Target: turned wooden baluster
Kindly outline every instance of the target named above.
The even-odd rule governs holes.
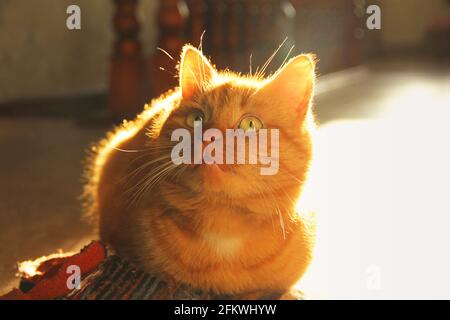
[[[257,23],[256,35],[258,50],[255,50],[257,55],[253,61],[258,67],[259,72],[263,67],[266,75],[274,72],[279,68],[290,51],[295,42],[294,38],[295,24],[295,18],[296,12],[294,7],[289,0],[262,0],[257,4],[259,6],[256,19]],[[274,54],[277,49],[279,51],[271,58],[272,54]],[[278,48],[283,42],[283,46],[279,49]]]
[[[344,4],[344,11],[349,13],[348,23],[347,42],[344,50],[343,60],[347,64],[343,67],[355,66],[363,62],[363,40],[366,35],[367,29],[365,32],[365,8],[364,4],[357,4],[353,1],[347,0]],[[357,15],[359,9],[361,13],[359,17]]]
[[[259,8],[256,22],[256,33],[255,35],[257,43],[257,49],[255,53],[255,63],[258,67],[259,72],[273,51],[274,49],[272,36],[273,34],[274,22],[272,18],[273,0],[261,0],[257,2]]]
[[[241,3],[237,0],[227,0],[227,13],[226,18],[228,30],[227,31],[227,37],[226,41],[227,45],[227,66],[231,69],[237,70],[241,70],[242,66],[243,65],[239,64],[240,56],[242,54],[241,50],[241,37],[240,32],[242,27],[241,14]]]
[[[141,45],[138,39],[139,25],[136,15],[136,10],[137,0],[114,0],[115,8],[115,13],[113,21],[116,34],[116,39],[113,53],[110,64],[108,105],[109,109],[115,117],[131,117],[141,110],[146,99],[145,93],[146,77],[142,52]]]
[[[157,97],[162,93],[179,84],[175,76],[176,72],[176,65],[179,59],[181,50],[186,41],[185,32],[185,26],[189,12],[188,8],[185,2],[181,0],[160,0],[157,16],[159,36],[158,40],[157,47],[166,51],[174,60],[170,59],[167,55],[159,50],[155,51],[151,58],[150,66],[151,90],[153,97]]]
[[[256,23],[258,17],[259,11],[259,7],[257,2],[253,0],[244,0],[243,9],[244,13],[243,30],[243,37],[244,55],[242,58],[243,62],[248,63],[242,71],[248,72],[252,71],[253,74],[255,70],[255,59],[257,59],[258,53],[258,44],[257,31],[258,31]]]
[[[188,3],[190,9],[191,27],[191,40],[192,44],[196,46],[200,44],[201,37],[204,31],[206,32],[205,17],[206,12],[207,8],[206,1],[204,0],[189,0]]]
[[[277,8],[277,12],[275,17],[276,21],[276,31],[273,37],[274,45],[274,49],[278,48],[281,43],[284,43],[280,49],[275,59],[274,63],[270,69],[270,71],[274,71],[280,67],[282,63],[286,61],[286,59],[296,54],[293,51],[295,44],[295,37],[296,17],[297,13],[292,1],[288,0],[278,0]]]
[[[210,49],[213,62],[221,68],[226,67],[225,33],[225,29],[228,24],[225,23],[224,18],[226,10],[226,6],[223,0],[208,0],[208,11],[210,39]]]

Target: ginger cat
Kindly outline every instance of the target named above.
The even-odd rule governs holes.
[[[275,74],[267,79],[252,75],[245,76],[216,70],[200,51],[187,44],[183,51],[179,68],[180,86],[145,106],[144,110],[133,122],[126,122],[96,146],[86,174],[88,181],[85,191],[88,214],[98,225],[101,239],[112,246],[118,253],[148,272],[160,274],[202,290],[245,297],[263,293],[286,293],[302,276],[310,262],[314,239],[314,226],[297,211],[296,204],[306,180],[312,156],[312,141],[311,134],[314,124],[311,108],[315,76],[315,64],[311,55],[300,55],[290,60]],[[276,175],[260,175],[260,164],[193,164],[174,164],[171,160],[172,141],[171,134],[177,127],[192,130],[192,119],[202,122],[204,128],[217,128],[222,131],[228,128],[275,128],[279,130],[279,169]]]

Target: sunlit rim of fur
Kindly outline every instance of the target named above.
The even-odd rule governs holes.
[[[145,104],[143,111],[132,121],[123,120],[122,124],[107,133],[106,137],[99,142],[92,145],[88,153],[84,167],[83,181],[85,184],[81,198],[85,210],[84,219],[96,225],[95,219],[98,218],[96,214],[95,191],[94,189],[100,179],[101,169],[111,151],[115,150],[118,146],[138,132],[147,121],[157,114],[164,110],[171,110],[174,106],[181,98],[181,94],[179,90],[172,90],[165,93],[158,98],[154,99],[149,104]]]
[[[126,140],[134,135],[154,116],[162,112],[170,112],[177,104],[181,99],[181,89],[179,87],[168,91],[159,97],[144,105],[143,111],[132,121],[124,120],[121,125],[108,132],[106,137],[99,142],[91,146],[84,166],[85,168],[83,176],[84,188],[81,198],[85,211],[84,219],[97,225],[95,220],[97,216],[95,212],[96,208],[94,193],[94,188],[100,179],[101,169],[111,151],[115,149]],[[229,83],[236,86],[257,90],[263,86],[275,76],[288,62],[285,62],[275,74],[267,76],[263,73],[249,74],[243,74],[234,72],[227,70],[221,71],[217,71],[214,65],[212,65],[216,71],[210,80],[204,84],[203,90],[208,90]],[[188,49],[192,49],[201,52],[199,49],[189,45],[185,45],[183,52]],[[312,54],[305,54],[315,63],[318,59]]]

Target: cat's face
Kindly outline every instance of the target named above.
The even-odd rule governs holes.
[[[309,129],[311,122],[310,106],[314,82],[314,62],[308,55],[297,56],[290,61],[274,76],[266,80],[239,76],[229,73],[218,73],[199,51],[191,47],[185,47],[180,65],[180,83],[182,98],[178,107],[174,109],[163,124],[158,140],[161,145],[169,145],[174,132],[179,129],[190,132],[191,138],[189,145],[191,152],[189,158],[192,164],[179,164],[184,167],[177,178],[177,182],[196,193],[202,193],[207,196],[224,196],[231,199],[240,199],[251,196],[258,197],[288,188],[301,186],[306,174],[311,157],[311,139]],[[256,144],[251,149],[249,139],[241,150],[236,138],[232,145],[226,130],[242,130],[233,132],[238,135],[244,133],[254,136]],[[208,158],[206,148],[213,143],[217,143],[215,151],[209,154],[224,160],[218,164]],[[199,124],[203,134],[210,132],[214,137],[203,137],[205,141],[195,141],[195,130],[199,131]],[[233,156],[233,161],[227,161],[227,152]],[[244,163],[237,164],[239,155],[243,157]],[[201,160],[201,164],[195,164],[196,154]],[[267,136],[266,140],[260,135],[264,130]],[[249,163],[252,156],[254,163]],[[267,168],[264,174],[262,168]],[[222,152],[220,157],[218,150]]]

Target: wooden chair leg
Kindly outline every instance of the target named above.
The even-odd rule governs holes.
[[[118,117],[131,117],[142,110],[144,104],[149,95],[145,93],[147,78],[145,64],[142,52],[141,44],[138,37],[140,27],[136,15],[136,8],[139,0],[114,0],[115,8],[115,14],[113,19],[116,38],[114,49],[110,62],[109,87],[108,107],[113,116]]]
[[[160,0],[157,19],[158,23],[158,30],[159,34],[157,46],[160,50],[156,50],[150,58],[149,69],[152,97],[156,97],[171,88],[177,85],[177,80],[175,76],[176,72],[176,64],[179,59],[181,49],[186,42],[185,33],[185,26],[189,13],[188,7],[184,1],[180,0]],[[173,58],[172,60],[169,56]]]
[[[191,40],[193,45],[199,45],[203,32],[207,32],[206,28],[205,15],[207,11],[207,4],[205,0],[190,0],[187,2],[190,9],[191,30]]]

